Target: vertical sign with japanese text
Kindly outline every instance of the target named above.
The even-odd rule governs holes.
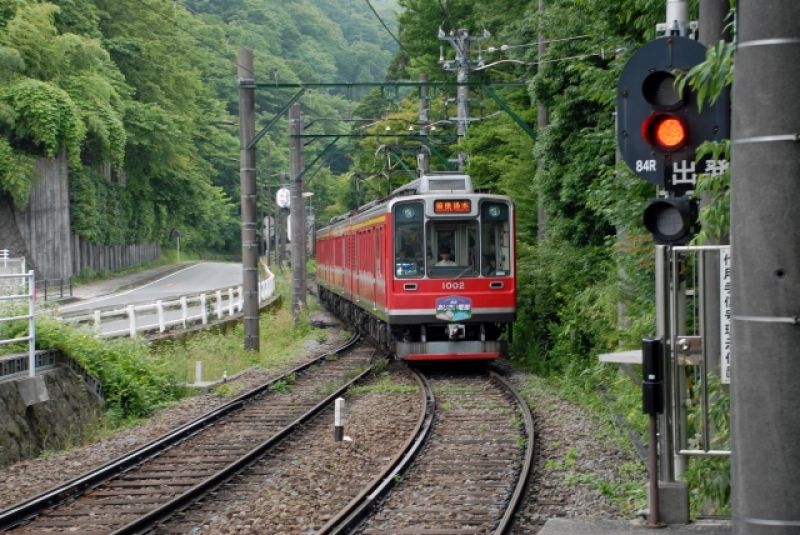
[[[731,289],[732,285],[731,270],[731,249],[729,245],[720,249],[720,351],[720,367],[721,383],[726,384],[730,384],[731,380],[731,354],[732,350],[731,315]]]

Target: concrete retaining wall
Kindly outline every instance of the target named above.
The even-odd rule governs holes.
[[[129,268],[145,262],[158,259],[161,254],[160,245],[154,242],[147,242],[140,244],[109,246],[98,245],[82,239],[78,236],[73,234],[71,240],[72,262],[72,273],[77,274],[84,270],[97,272],[102,271],[115,271]]]
[[[28,206],[22,210],[16,209],[15,217],[19,231],[25,240],[27,249],[31,256],[27,257],[29,265],[36,270],[38,279],[58,279],[72,276],[72,257],[69,245],[71,232],[69,208],[68,164],[64,155],[54,159],[39,158],[36,164],[40,179],[32,186]],[[17,251],[12,251],[13,255],[17,256]]]
[[[68,164],[64,156],[53,159],[40,158],[36,163],[40,178],[32,187],[28,205],[22,209],[16,208],[8,195],[0,193],[0,249],[9,249],[13,257],[26,257],[28,269],[35,269],[37,280],[49,280],[66,279],[83,271],[114,271],[128,268],[160,257],[160,246],[154,242],[114,246],[99,245],[82,239],[71,232],[69,205]],[[110,177],[110,166],[98,170]]]
[[[27,379],[0,381],[0,468],[23,459],[37,456],[44,451],[61,449],[82,443],[85,433],[101,415],[102,407],[99,398],[90,392],[83,379],[69,369],[60,366],[41,373],[50,400],[28,405],[26,403],[24,383]]]

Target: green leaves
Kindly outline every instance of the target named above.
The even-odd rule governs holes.
[[[4,100],[14,112],[16,118],[13,128],[14,134],[22,141],[43,147],[45,154],[49,157],[54,157],[60,150],[64,149],[71,164],[80,166],[80,147],[86,133],[79,111],[70,97],[65,91],[49,83],[31,79],[23,79],[14,83],[0,93],[0,99]]]
[[[43,316],[37,320],[37,347],[60,350],[76,359],[88,372],[98,378],[103,387],[109,409],[116,412],[123,418],[135,418],[149,415],[159,406],[180,396],[183,390],[175,377],[168,374],[158,362],[149,355],[147,348],[142,342],[125,339],[109,342],[96,338],[93,333],[80,331],[59,321]]]
[[[714,104],[724,90],[732,84],[733,78],[733,59],[735,47],[733,43],[726,42],[721,40],[713,46],[708,48],[705,61],[692,68],[685,75],[679,76],[676,82],[677,87],[682,93],[687,85],[693,89],[696,95],[698,105],[701,110],[705,103]]]

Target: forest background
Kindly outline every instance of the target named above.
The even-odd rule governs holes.
[[[438,128],[428,137],[444,158],[468,152],[467,171],[477,186],[511,196],[517,204],[519,313],[512,345],[513,358],[530,369],[582,391],[611,388],[619,381],[614,370],[596,363],[597,353],[638,346],[642,337],[654,334],[652,239],[641,224],[641,210],[656,190],[616,162],[614,116],[616,81],[625,62],[640,45],[656,37],[655,25],[663,20],[664,0],[548,0],[540,13],[538,0],[189,0],[0,0],[0,190],[24,207],[35,174],[34,158],[65,154],[69,162],[72,230],[89,241],[116,245],[151,240],[167,243],[172,229],[181,229],[185,248],[235,254],[240,251],[236,51],[241,45],[254,49],[257,82],[367,82],[418,78],[423,74],[436,81],[455,81],[439,64],[440,44],[451,58],[453,54],[436,34],[466,27],[472,34],[491,33],[473,52],[494,66],[471,73],[473,81],[524,82],[522,87],[496,91],[518,115],[536,130],[538,105],[547,106],[549,123],[531,138],[490,99],[475,90],[469,95],[472,121],[465,139],[455,140],[453,92],[437,91],[430,96],[431,118]],[[342,88],[307,91],[301,101],[310,132],[330,134],[368,133],[373,136],[340,143],[326,152],[306,177],[318,223],[380,196],[412,178],[415,149],[399,156],[387,148],[410,144],[405,134],[419,132],[417,91],[352,91]],[[274,211],[273,194],[288,166],[288,124],[284,117],[258,145],[259,215]],[[263,125],[289,101],[295,90],[277,88],[257,90],[258,124]],[[690,479],[715,471],[716,482],[700,498],[726,506],[729,489],[724,467],[701,465],[690,468]],[[628,390],[627,418],[641,427],[635,391]],[[319,154],[325,144],[317,141],[306,146],[307,163]],[[540,57],[536,44],[540,33],[550,42]],[[690,2],[690,19],[697,19],[697,1]],[[444,159],[432,158],[433,169],[446,167]],[[724,435],[727,422],[716,422]],[[547,214],[540,224],[539,207]]]

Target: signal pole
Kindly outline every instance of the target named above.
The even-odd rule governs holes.
[[[255,91],[253,51],[247,48],[240,48],[237,55],[239,91],[240,153],[241,222],[243,280],[242,290],[243,296],[244,349],[256,351],[260,350],[259,327],[258,274],[257,266],[258,252],[256,209],[256,166],[255,149],[249,146],[255,135]]]
[[[702,336],[707,368],[707,372],[719,376],[721,355],[720,304],[720,287],[719,252],[701,252],[704,268],[701,273],[701,288],[703,300]],[[728,7],[728,0],[700,0],[698,25],[699,41],[707,47],[714,47],[719,40],[724,38],[724,21]],[[726,235],[705,243],[707,245],[730,244],[729,239]],[[711,200],[704,195],[700,200],[701,209]]]
[[[292,307],[295,323],[299,320],[300,309],[306,305],[306,265],[306,220],[303,194],[304,184],[302,173],[304,165],[303,150],[303,140],[300,136],[304,131],[303,115],[299,103],[294,103],[289,112],[290,134],[290,170],[292,179],[290,208],[291,226],[292,231],[291,242],[292,276]]]
[[[800,440],[800,354],[800,228],[796,217],[800,196],[800,145],[798,131],[800,108],[796,89],[800,76],[800,24],[800,3],[795,0],[776,0],[766,3],[755,0],[739,0],[736,63],[734,74],[732,137],[732,289],[733,357],[731,387],[732,480],[733,535],[788,535],[800,532],[800,456],[796,447]]]

